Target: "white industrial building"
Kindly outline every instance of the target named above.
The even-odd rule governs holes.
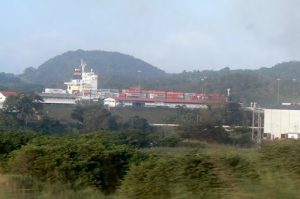
[[[298,139],[300,138],[300,107],[288,106],[283,106],[283,107],[271,109],[264,109],[264,136],[269,136],[272,140],[277,139],[285,138]]]
[[[207,105],[198,101],[192,100],[171,99],[155,98],[136,98],[116,97],[110,97],[105,99],[104,100],[104,105],[111,108],[116,107],[162,107],[175,108],[180,106],[192,109],[206,109]]]
[[[42,103],[47,104],[58,104],[75,105],[79,100],[80,99],[76,96],[71,94],[63,93],[40,93],[42,94],[38,94],[42,97],[43,101]]]

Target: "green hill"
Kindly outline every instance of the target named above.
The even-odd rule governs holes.
[[[34,90],[35,91],[40,91],[42,90],[42,86],[36,84],[23,82],[19,77],[13,74],[7,73],[2,72],[1,74],[0,72],[0,91],[3,90],[22,91],[30,91]]]
[[[116,52],[98,51],[88,51],[78,50],[76,51],[70,51],[50,59],[38,67],[37,69],[33,68],[27,68],[21,76],[22,80],[39,84],[49,87],[64,87],[63,83],[71,78],[74,68],[79,66],[81,58],[87,62],[87,70],[92,68],[99,76],[99,83],[100,87],[125,87],[133,84],[138,85],[139,79],[146,79],[161,78],[165,76],[165,72],[141,60],[134,57]]]
[[[297,79],[300,75],[300,62],[296,61],[293,61],[289,62],[284,62],[276,65],[270,68],[262,68],[258,70],[258,73],[266,77],[268,77],[274,79],[281,78],[279,79],[292,80],[293,78]]]

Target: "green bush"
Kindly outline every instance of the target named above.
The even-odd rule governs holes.
[[[152,157],[138,165],[131,167],[120,188],[119,194],[123,197],[133,199],[137,199],[141,198],[145,199],[149,198],[202,198],[209,195],[217,197],[217,193],[213,193],[212,189],[218,187],[218,178],[213,171],[213,164],[209,162],[208,157],[197,154],[180,157],[163,156],[159,157]]]
[[[101,189],[104,192],[114,192],[129,167],[130,158],[134,155],[135,151],[124,145],[119,145],[105,146],[102,142],[101,136],[93,135],[89,136],[73,137],[42,137],[33,141],[19,150],[14,152],[9,162],[10,171],[17,174],[30,175],[36,177],[42,181],[57,182],[62,182],[70,185],[75,188],[94,187]]]
[[[259,180],[259,175],[256,168],[253,163],[248,160],[244,157],[240,155],[236,154],[225,158],[225,159],[229,166],[229,168],[231,168],[233,172],[238,178],[242,178],[250,180]]]
[[[276,141],[271,143],[267,143],[262,145],[260,152],[262,160],[264,160],[266,164],[271,164],[274,169],[282,168],[287,169],[296,173],[300,176],[300,141],[298,140],[279,140],[281,141]]]
[[[11,152],[22,147],[22,146],[27,144],[29,141],[38,136],[38,135],[33,133],[27,132],[2,132],[4,133],[0,133],[0,155],[7,155]]]
[[[175,147],[179,146],[179,145],[182,141],[183,139],[177,134],[173,133],[173,134],[168,135],[165,137],[159,140],[158,139],[158,144],[159,146],[170,147]]]

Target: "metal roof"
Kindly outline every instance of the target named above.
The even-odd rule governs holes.
[[[263,109],[270,109],[285,110],[300,110],[300,105],[276,105],[274,106],[273,106],[266,108]]]
[[[62,93],[63,94],[57,93],[41,93],[38,95],[42,97],[57,98],[66,98],[75,99],[79,97],[75,95]]]
[[[159,102],[174,103],[191,104],[205,104],[206,102],[207,101],[193,100],[176,99],[162,98],[138,98],[120,97],[113,97],[113,99],[120,101],[126,101],[143,102]]]
[[[17,95],[17,92],[13,91],[0,91],[1,94],[5,96]]]

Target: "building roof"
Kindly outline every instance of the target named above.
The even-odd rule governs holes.
[[[272,110],[300,110],[300,105],[295,105],[295,104],[293,105],[279,105],[273,106],[266,108],[263,109],[267,110],[265,109]]]
[[[17,92],[13,91],[0,91],[1,94],[5,96],[8,96],[17,95]]]
[[[126,101],[143,102],[158,102],[173,103],[190,104],[203,104],[207,103],[205,101],[197,100],[189,100],[179,99],[161,98],[138,98],[120,97],[112,97],[115,99],[119,101]]]
[[[38,95],[44,98],[62,98],[66,99],[66,98],[70,99],[74,99],[78,98],[78,96],[70,94],[64,93],[41,93]]]

